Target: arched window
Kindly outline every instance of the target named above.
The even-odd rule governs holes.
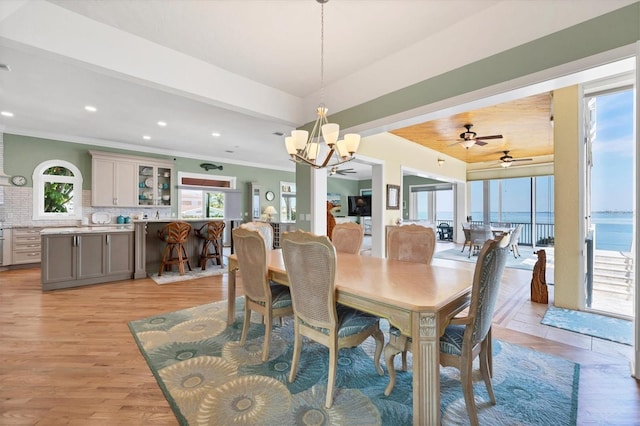
[[[49,160],[40,164],[34,169],[33,178],[34,185],[33,190],[33,220],[82,219],[82,176],[78,168],[71,163],[61,160]]]

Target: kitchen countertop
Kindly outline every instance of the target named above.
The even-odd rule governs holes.
[[[121,225],[113,224],[111,225],[88,226],[62,227],[51,227],[43,229],[40,233],[42,235],[68,234],[87,233],[97,233],[130,232],[134,231],[133,225]]]
[[[209,218],[199,218],[189,219],[167,218],[162,218],[158,219],[152,218],[147,219],[136,219],[132,220],[132,223],[160,223],[181,222],[185,222],[192,223],[199,222],[203,223],[211,221],[236,222],[240,222],[243,219],[231,219]]]

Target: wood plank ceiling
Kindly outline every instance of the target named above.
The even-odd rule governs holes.
[[[468,163],[491,162],[498,162],[506,149],[514,159],[534,157],[553,154],[552,93],[543,93],[529,97],[455,115],[451,117],[435,120],[391,131],[393,134]],[[471,131],[476,132],[477,137],[496,135],[502,135],[504,138],[484,140],[488,144],[481,146],[476,144],[467,149],[460,144],[460,134],[466,131],[464,124],[473,124]]]

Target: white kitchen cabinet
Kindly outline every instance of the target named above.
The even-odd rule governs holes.
[[[117,154],[99,151],[90,151],[92,158],[92,206],[99,207],[113,207],[170,206],[172,202],[172,163],[158,159]]]
[[[11,234],[11,239],[12,257],[11,261],[5,260],[4,265],[15,264],[22,264],[37,263],[41,261],[41,251],[40,232],[42,228],[34,227],[27,228],[13,228]]]
[[[171,163],[158,163],[146,162],[137,164],[138,206],[171,206],[172,200],[172,167]]]
[[[136,184],[137,170],[135,161],[126,157],[114,156],[107,153],[99,153],[92,150],[92,206],[111,207],[132,207],[137,206],[137,197]]]

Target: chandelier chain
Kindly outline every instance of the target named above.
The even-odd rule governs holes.
[[[321,105],[324,105],[324,3],[321,3],[321,38],[320,36],[321,42],[320,50],[321,56],[320,54],[321,63],[320,78],[321,82],[320,95],[320,101]]]

